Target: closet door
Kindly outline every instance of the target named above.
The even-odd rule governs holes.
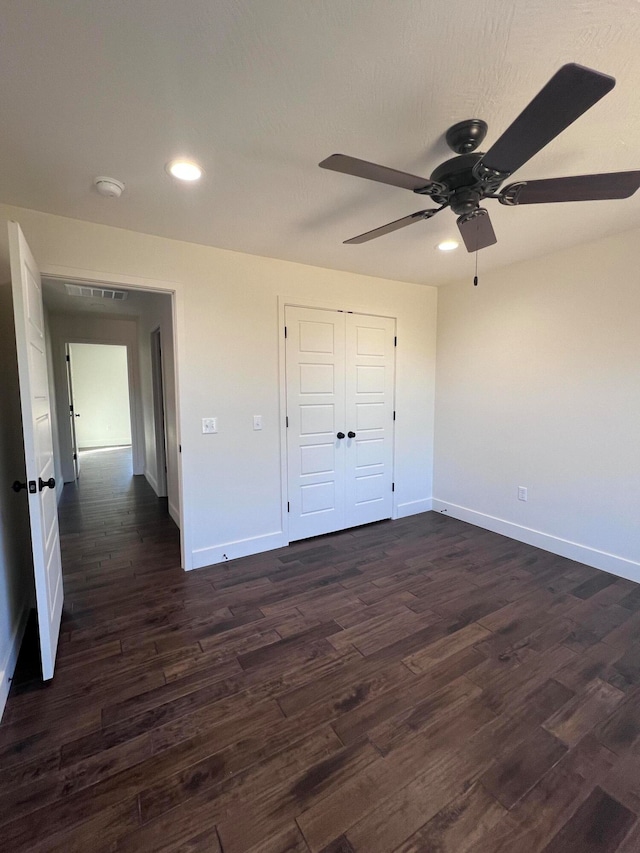
[[[392,514],[394,378],[395,370],[395,319],[355,314],[346,314],[346,404],[345,493],[346,511],[345,528],[390,518]]]
[[[287,412],[288,419],[287,442],[289,517],[289,539],[293,541],[342,529],[345,525],[345,438],[338,438],[345,430],[345,314],[338,312],[291,307],[286,307],[285,322],[287,331],[286,350]]]

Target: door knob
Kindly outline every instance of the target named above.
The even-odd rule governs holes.
[[[75,413],[75,417],[78,418],[80,417],[80,414],[79,413]]]
[[[337,434],[337,438],[339,439],[343,439],[345,438],[345,434],[342,432],[338,432]]]
[[[51,476],[47,481],[43,481],[39,476],[38,480],[39,490],[40,491],[47,487],[51,489],[55,489],[55,479]]]
[[[349,431],[348,434],[348,438],[352,438],[356,437],[356,433],[353,431]]]

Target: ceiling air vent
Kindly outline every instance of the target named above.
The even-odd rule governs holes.
[[[65,283],[65,288],[68,294],[72,296],[76,296],[92,298],[98,298],[116,301],[122,301],[127,299],[128,295],[127,291],[121,291],[108,288],[80,285]]]

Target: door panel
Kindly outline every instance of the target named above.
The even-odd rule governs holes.
[[[9,222],[9,238],[13,301],[27,481],[29,485],[27,496],[29,510],[38,621],[43,678],[48,681],[53,676],[63,603],[63,592],[56,491],[45,484],[54,476],[54,466],[44,324],[40,274],[20,228],[16,222]],[[23,499],[21,491],[15,499]]]
[[[335,436],[344,426],[344,316],[336,312],[286,307],[285,318],[287,330],[286,354],[287,402],[289,425],[287,432],[287,451],[289,494],[289,537],[292,541],[336,530],[344,526],[344,442]]]
[[[287,330],[286,359],[288,428],[287,433],[289,512],[289,537],[292,541],[390,517],[392,513],[393,407],[395,353],[394,348],[395,320],[340,312],[287,307],[285,313]],[[349,430],[356,433],[354,438],[347,438]],[[345,433],[345,438],[337,439],[338,432]]]
[[[355,438],[348,438],[345,457],[346,511],[346,527],[354,526],[392,517],[393,424],[395,353],[395,319],[354,314],[346,314],[345,318],[346,328],[346,403],[347,431],[356,432]]]

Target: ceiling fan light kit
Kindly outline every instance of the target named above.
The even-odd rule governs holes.
[[[468,252],[474,252],[496,243],[497,239],[487,210],[479,205],[486,199],[495,199],[507,206],[575,201],[585,201],[628,198],[640,187],[640,170],[515,182],[499,189],[508,178],[612,89],[616,85],[613,77],[571,62],[561,67],[543,88],[486,153],[477,152],[487,133],[488,125],[482,119],[471,119],[455,123],[446,133],[446,142],[457,156],[439,165],[427,179],[345,155],[333,154],[318,165],[323,168],[410,190],[419,195],[429,196],[438,206],[417,212],[345,241],[348,244],[365,242],[419,221],[429,219],[448,207],[458,216],[457,225]]]

